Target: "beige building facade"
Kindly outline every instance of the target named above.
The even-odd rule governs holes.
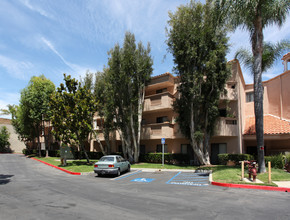
[[[220,117],[216,125],[215,133],[210,142],[211,163],[217,163],[217,155],[221,153],[247,153],[256,154],[256,147],[254,125],[254,114],[253,85],[245,83],[238,60],[231,60],[232,74],[226,85],[227,94],[221,96],[219,105]],[[176,114],[173,110],[172,105],[174,100],[177,95],[178,78],[169,73],[164,74],[152,77],[150,82],[146,88],[145,99],[142,119],[141,146],[141,153],[156,152],[161,152],[161,137],[166,139],[165,151],[172,153],[180,153],[193,155],[189,142],[182,134],[176,121]],[[290,52],[283,57],[284,72],[278,76],[263,83],[264,87],[264,117],[265,145],[266,155],[272,154],[280,152],[290,151],[290,72],[288,69],[287,64],[290,59]],[[121,143],[117,132],[112,135],[112,152],[121,152]],[[90,143],[90,151],[100,151],[97,141],[92,139]],[[94,119],[94,128],[100,131],[101,118],[96,116]],[[105,144],[102,133],[100,133],[99,138]],[[275,123],[276,130],[272,127]],[[197,160],[192,156],[191,160]]]

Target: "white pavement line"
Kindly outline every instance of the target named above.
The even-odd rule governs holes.
[[[136,174],[142,172],[142,170],[138,170],[132,173],[133,172],[131,172],[125,175],[123,175],[119,177],[111,179],[109,180],[113,180],[113,181],[125,178]]]

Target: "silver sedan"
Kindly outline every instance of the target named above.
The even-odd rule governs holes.
[[[113,174],[118,176],[123,172],[127,171],[128,173],[130,170],[130,163],[122,157],[118,155],[106,155],[108,156],[103,156],[99,161],[95,163],[94,168],[94,172],[98,174],[98,175]]]

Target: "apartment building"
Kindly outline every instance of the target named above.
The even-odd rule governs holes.
[[[217,155],[221,153],[256,153],[254,105],[253,98],[253,84],[245,84],[240,65],[237,59],[230,61],[232,68],[232,74],[225,86],[228,94],[221,96],[219,105],[220,117],[217,122],[214,135],[210,141],[211,163],[217,163]],[[169,73],[164,74],[152,77],[150,82],[146,88],[145,99],[143,114],[141,138],[141,153],[156,152],[161,152],[162,147],[161,142],[161,138],[166,138],[165,152],[186,154],[193,155],[192,150],[187,139],[182,134],[176,121],[176,113],[173,111],[172,104],[177,94],[178,78]],[[272,154],[280,152],[290,151],[290,86],[290,72],[287,65],[290,60],[290,52],[283,57],[284,72],[278,76],[263,83],[264,87],[264,120],[265,142],[265,149],[266,155]],[[121,152],[121,143],[117,132],[112,135],[111,152]],[[100,151],[97,141],[93,139],[90,143],[90,151]],[[100,129],[101,122],[101,118],[96,116],[94,119],[94,125],[95,129]],[[103,135],[100,133],[99,138],[105,144]],[[192,155],[192,160],[197,159]]]

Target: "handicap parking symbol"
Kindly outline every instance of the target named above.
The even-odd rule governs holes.
[[[148,183],[153,181],[154,180],[156,179],[146,178],[137,178],[130,181],[133,182],[144,182]]]

